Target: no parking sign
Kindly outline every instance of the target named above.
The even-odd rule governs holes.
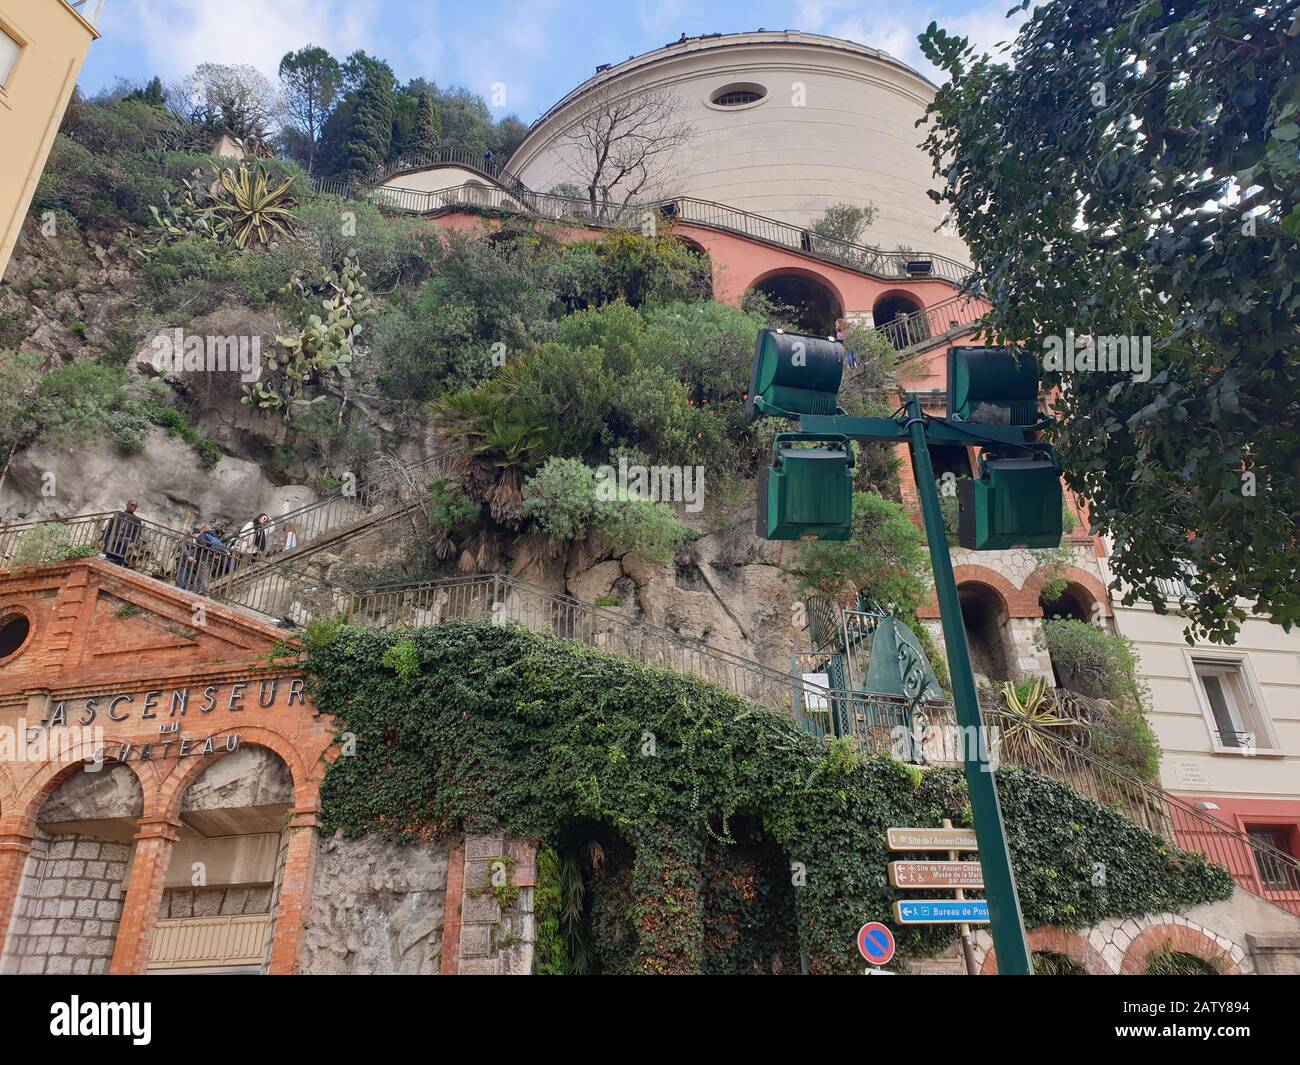
[[[857,946],[864,959],[873,965],[885,965],[891,960],[895,952],[895,940],[888,927],[879,922],[869,922],[861,927],[857,936]]]

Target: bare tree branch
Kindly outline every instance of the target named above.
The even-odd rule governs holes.
[[[622,93],[611,84],[592,91],[579,105],[579,112],[562,133],[558,143],[567,148],[572,171],[585,190],[594,214],[613,205],[623,206],[665,181],[677,150],[689,141],[696,131],[684,115],[683,101],[664,87]]]

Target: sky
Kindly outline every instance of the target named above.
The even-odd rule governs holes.
[[[341,59],[358,48],[389,61],[402,82],[418,75],[441,85],[463,85],[485,96],[497,117],[512,112],[529,122],[594,72],[596,66],[655,49],[685,34],[793,29],[845,38],[885,51],[936,79],[935,71],[922,58],[915,38],[931,20],[988,48],[1012,36],[1021,16],[1010,22],[1004,17],[1013,0],[703,0],[232,0],[106,0],[99,26],[103,38],[92,46],[79,82],[88,94],[113,86],[118,78],[142,82],[157,74],[168,84],[181,81],[199,62],[250,63],[275,80],[280,56],[310,43],[325,47]]]

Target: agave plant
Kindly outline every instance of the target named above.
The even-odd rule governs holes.
[[[241,250],[250,243],[265,244],[275,237],[291,235],[292,204],[286,194],[292,182],[289,178],[275,188],[271,188],[268,175],[259,165],[252,170],[241,164],[237,173],[231,169],[222,170],[219,175],[221,193],[217,194],[212,210],[220,219],[214,228],[216,235],[230,238]]]
[[[1055,700],[1049,697],[1047,678],[1037,677],[1022,696],[1014,684],[1005,681],[999,689],[1006,708],[1008,721],[1002,733],[1003,744],[1020,740],[1033,752],[1056,767],[1061,764],[1044,734],[1044,730],[1054,728],[1070,728],[1077,724],[1075,720],[1058,714]]]

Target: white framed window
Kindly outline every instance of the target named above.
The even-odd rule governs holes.
[[[1191,662],[1199,701],[1210,731],[1213,748],[1217,753],[1229,753],[1247,756],[1277,751],[1277,742],[1257,683],[1245,657],[1212,656],[1192,655]]]
[[[22,46],[0,25],[0,90],[6,89],[13,70],[16,65]]]

